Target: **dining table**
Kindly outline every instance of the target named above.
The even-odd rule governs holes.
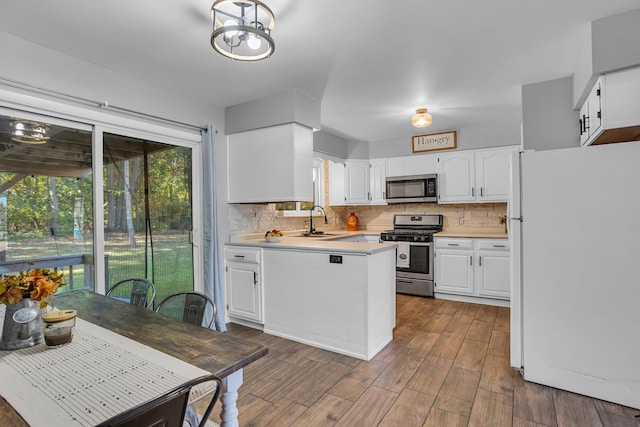
[[[217,376],[222,380],[223,386],[221,397],[221,426],[238,426],[238,413],[237,404],[238,390],[243,382],[243,368],[268,353],[267,347],[221,332],[192,324],[157,313],[152,310],[139,307],[87,290],[77,290],[63,293],[55,296],[55,308],[67,310],[76,310],[78,318],[91,324],[129,339],[187,363]],[[13,406],[2,396],[0,400],[0,424],[4,427],[24,427],[29,425]],[[38,411],[38,405],[34,404],[33,410]]]

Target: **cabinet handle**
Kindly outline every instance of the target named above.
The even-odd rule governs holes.
[[[505,245],[500,245],[494,244],[493,247],[500,248],[504,248],[507,246]]]
[[[471,256],[469,257],[470,261],[470,266],[473,266],[473,256]]]
[[[243,255],[234,255],[234,258],[244,259],[245,256]]]
[[[587,126],[587,123],[589,119],[589,116],[583,115],[583,120],[584,132],[586,133],[587,130],[590,129],[590,126]]]
[[[367,194],[367,198],[368,200],[372,200],[371,194],[369,191]]]
[[[459,244],[457,243],[448,243],[448,246],[459,246]]]
[[[475,189],[473,186],[471,189],[472,195],[472,197],[475,197]]]
[[[479,266],[482,266],[482,256],[479,256]]]
[[[483,187],[480,187],[480,195],[482,198],[483,194]]]
[[[584,132],[583,131],[583,123],[581,117],[579,120],[579,130],[580,136],[582,136]]]
[[[257,285],[258,281],[257,280],[257,274],[256,272],[252,273],[254,274],[254,285]]]

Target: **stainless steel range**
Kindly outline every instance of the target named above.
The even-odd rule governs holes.
[[[396,289],[398,293],[430,297],[434,297],[434,259],[433,234],[443,230],[443,215],[420,214],[416,215],[406,214],[395,214],[394,219],[394,229],[381,233],[381,241],[393,241],[398,243],[396,263]]]

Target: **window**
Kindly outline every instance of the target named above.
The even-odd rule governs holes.
[[[305,202],[284,202],[276,204],[276,209],[281,215],[286,217],[307,216],[312,208],[317,205],[324,206],[324,197],[323,160],[319,158],[314,158],[313,163],[313,201]],[[315,209],[314,213],[317,215],[323,215],[320,209]]]

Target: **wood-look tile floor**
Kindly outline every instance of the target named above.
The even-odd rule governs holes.
[[[430,427],[467,426],[562,427],[619,426],[640,427],[640,422],[634,418],[640,411],[561,390],[524,381],[519,373],[509,367],[509,308],[397,295],[397,321],[393,340],[371,361],[367,362],[265,334],[251,328],[230,324],[228,333],[263,344],[269,348],[269,354],[246,368],[244,372],[244,384],[238,393],[239,422],[241,426],[421,426]]]

